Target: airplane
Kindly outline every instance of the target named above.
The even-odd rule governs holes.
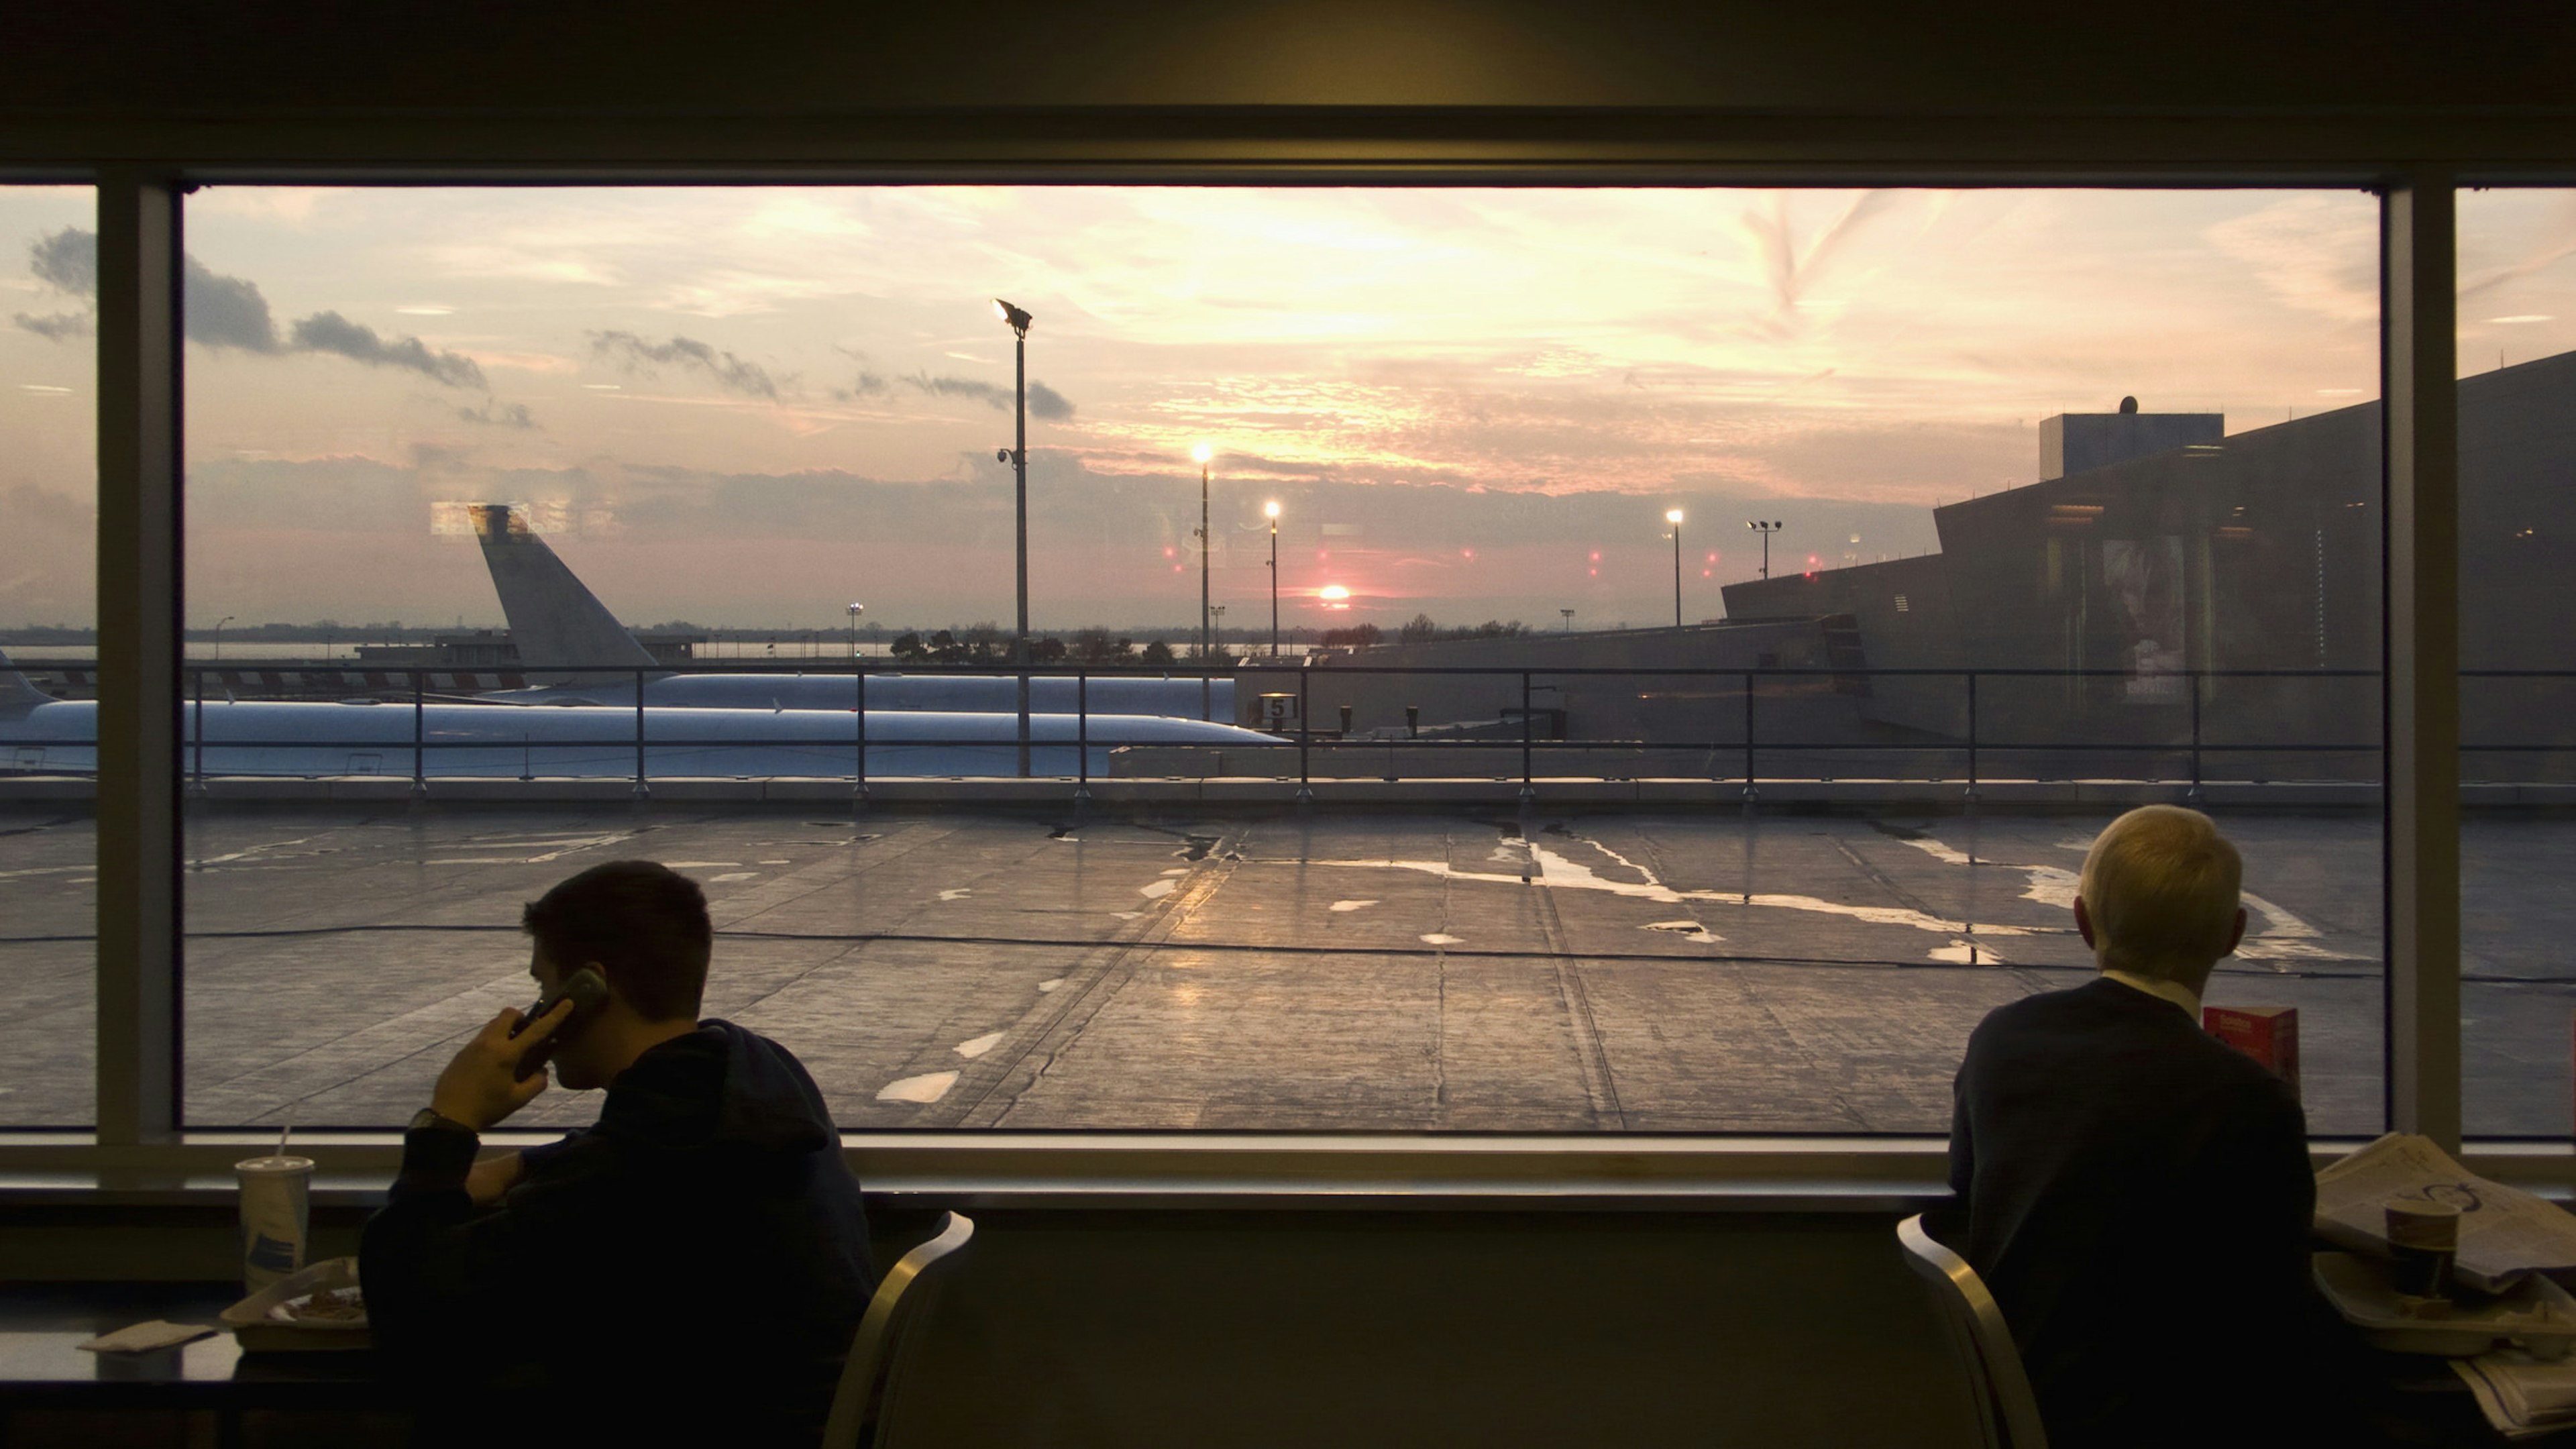
[[[634,778],[639,727],[645,776],[854,778],[863,752],[868,777],[1016,775],[1017,714],[944,711],[764,710],[655,706],[628,708],[393,702],[221,702],[182,705],[182,771],[203,776],[324,777],[412,774],[416,753],[423,778]],[[1031,775],[1070,778],[1081,764],[1087,737],[1089,773],[1105,776],[1116,745],[1275,746],[1276,737],[1224,724],[1153,716],[1101,714],[1077,715],[1032,714]],[[35,687],[0,652],[0,774],[96,774],[97,703],[56,700]]]
[[[469,514],[526,674],[597,665],[649,672],[642,685],[644,704],[735,709],[851,709],[860,689],[850,674],[734,673],[673,674],[650,655],[510,504],[471,504]],[[1181,678],[1035,676],[1029,682],[1032,712],[1088,711],[1231,721],[1236,718],[1233,680]],[[1017,713],[1016,676],[871,674],[865,680],[865,704],[872,710]],[[483,696],[551,703],[633,704],[637,688],[633,674],[575,671],[537,688]]]

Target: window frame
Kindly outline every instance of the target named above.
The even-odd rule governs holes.
[[[2455,321],[2451,272],[2457,186],[2566,184],[2566,167],[2476,171],[2448,161],[2159,161],[2154,123],[2099,124],[2069,145],[2120,161],[2071,168],[2062,159],[1923,161],[1924,137],[1898,116],[1782,142],[1692,140],[1721,159],[1673,162],[1668,145],[1618,127],[1554,146],[1520,142],[1530,121],[1458,122],[1446,137],[1380,117],[1343,128],[1377,132],[1373,147],[1328,126],[1200,143],[1180,116],[1132,129],[1088,117],[1046,163],[940,161],[918,132],[889,127],[875,146],[914,157],[855,166],[508,164],[126,162],[83,169],[10,167],[9,180],[85,181],[97,188],[101,252],[98,429],[100,718],[97,1124],[93,1132],[0,1132],[0,1195],[99,1201],[230,1193],[229,1165],[256,1137],[181,1130],[180,772],[176,768],[182,568],[182,348],[177,334],[183,195],[200,183],[549,184],[906,183],[1808,185],[1862,184],[2146,188],[2352,187],[2381,195],[2386,607],[2384,626],[2387,1123],[2460,1148]],[[1939,1137],[1739,1138],[928,1134],[849,1133],[843,1145],[871,1191],[949,1201],[1169,1207],[1302,1200],[1349,1206],[1734,1206],[1767,1210],[1890,1210],[1946,1191],[1946,1142]],[[2475,1170],[2563,1193],[2576,1192],[2576,1154],[2566,1142],[2497,1139],[2467,1145]],[[362,1197],[392,1174],[400,1140],[388,1132],[312,1140],[327,1186]],[[1001,124],[975,132],[967,147],[1035,155]],[[2364,126],[2360,145],[2406,155],[2387,133]],[[2316,143],[2292,124],[2267,137],[2290,150]],[[370,144],[438,155],[399,130]],[[1913,159],[1853,164],[1854,144]],[[2311,1149],[2324,1162],[2357,1143],[2318,1138]],[[2531,155],[2525,133],[2496,154]],[[755,154],[758,126],[733,143]]]

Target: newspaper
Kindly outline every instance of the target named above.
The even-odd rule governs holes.
[[[2454,1278],[2487,1294],[2501,1292],[2530,1274],[2576,1269],[2576,1216],[2529,1193],[2473,1176],[2426,1137],[2391,1133],[2321,1170],[2317,1176],[2316,1231],[2340,1247],[2381,1258],[2389,1257],[2382,1204],[2392,1197],[2455,1203],[2462,1211]]]
[[[2500,1348],[2470,1359],[2453,1359],[2452,1370],[2467,1384],[2489,1423],[2509,1441],[2549,1435],[2576,1423],[2576,1360],[2543,1361],[2518,1348]]]

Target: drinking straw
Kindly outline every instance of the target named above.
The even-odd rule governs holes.
[[[280,1158],[286,1157],[288,1144],[292,1129],[291,1120],[282,1126],[280,1138],[275,1155]]]

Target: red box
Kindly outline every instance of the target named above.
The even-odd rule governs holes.
[[[2284,1007],[2235,1008],[2204,1006],[2203,1027],[2211,1035],[2246,1054],[2282,1078],[2296,1095],[2300,1087],[2297,1009]]]

